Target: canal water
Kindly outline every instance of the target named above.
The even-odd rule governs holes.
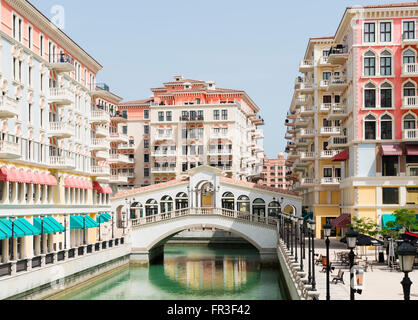
[[[261,268],[258,251],[253,248],[243,248],[219,246],[214,247],[196,246],[166,246],[164,250],[164,261],[159,264],[154,264],[149,267],[129,267],[118,273],[60,297],[61,300],[283,300],[286,296],[277,268]]]

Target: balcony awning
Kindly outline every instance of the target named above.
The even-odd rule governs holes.
[[[15,221],[18,221],[28,229],[31,231],[32,235],[37,236],[35,235],[40,235],[41,231],[24,218],[20,218]]]
[[[14,168],[7,169],[9,168],[6,167],[2,167],[0,170],[0,181],[14,182],[18,182],[22,183],[26,178],[26,173],[25,175],[21,177],[19,172]]]
[[[49,216],[45,218],[45,221],[51,225],[56,231],[57,232],[64,232],[65,230],[64,226],[60,223],[54,218],[50,216]]]
[[[94,182],[93,187],[93,189],[97,191],[100,194],[112,194],[113,192],[111,188],[112,187],[107,186],[103,186],[98,183],[99,182]]]
[[[81,217],[79,216],[71,216],[70,219],[70,229],[72,230],[83,229],[83,221]]]
[[[381,145],[382,153],[383,156],[399,156],[403,155],[403,152],[401,146],[398,144],[391,144],[389,145]]]
[[[347,228],[351,223],[351,215],[349,214],[343,214],[331,222],[331,225],[336,228]]]
[[[58,181],[57,181],[56,177],[51,174],[50,173],[47,177],[47,185],[50,186],[56,186],[58,185]]]
[[[406,149],[408,157],[409,156],[418,156],[418,145],[406,145]]]
[[[110,219],[111,221],[111,216],[107,213],[102,213],[100,216],[99,213],[96,217],[96,221],[101,224],[103,223],[107,223]]]
[[[34,226],[44,232],[42,233],[44,234],[50,234],[64,232],[65,228],[57,221],[52,217],[48,216],[44,218],[43,224],[42,225],[42,220],[38,217],[34,217]]]
[[[349,154],[349,149],[345,149],[345,150],[333,157],[332,160],[334,162],[341,162],[349,160],[350,155]]]
[[[83,216],[83,215],[76,216],[74,215],[70,217],[70,228],[73,229],[87,229],[99,227],[99,224],[95,221],[88,215],[85,216],[85,220]]]
[[[7,238],[11,238],[12,236],[12,228],[13,230],[13,237],[19,238],[24,237],[26,236],[25,232],[16,224],[16,220],[14,226],[12,226],[12,222],[10,220],[6,219],[0,219],[0,225],[2,230],[7,234]]]

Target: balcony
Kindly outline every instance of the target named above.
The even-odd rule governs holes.
[[[232,150],[228,149],[209,149],[208,154],[210,156],[219,156],[228,155],[232,155]]]
[[[258,129],[252,134],[254,134],[254,138],[257,139],[264,139],[265,136],[263,131]]]
[[[293,127],[295,124],[295,122],[293,121],[288,120],[290,119],[286,119],[285,122],[285,126],[289,127]]]
[[[316,156],[315,152],[301,152],[301,156],[300,158],[303,162],[303,160],[310,161],[315,160]]]
[[[310,141],[310,139],[302,138],[300,138],[296,140],[296,145],[299,147],[305,147],[309,145]]]
[[[174,140],[174,136],[171,132],[171,134],[157,134],[154,139],[155,141],[159,141]]]
[[[301,82],[299,87],[298,91],[305,94],[313,93],[314,89],[314,84],[311,82]]]
[[[321,159],[331,159],[335,156],[341,152],[341,150],[324,150],[322,151],[321,152],[321,156],[320,154]]]
[[[301,181],[300,186],[301,188],[305,188],[312,187],[316,185],[316,180],[312,178],[302,178]]]
[[[92,166],[91,168],[91,172],[92,176],[101,177],[108,177],[111,175],[110,172],[110,167],[108,166]]]
[[[404,64],[402,67],[402,72],[401,76],[404,77],[417,77],[418,75],[418,63],[411,63],[409,64]]]
[[[291,152],[290,154],[289,152],[288,159],[290,160],[294,159],[292,160],[298,159],[300,158],[300,154],[296,152]]]
[[[293,135],[287,135],[286,133],[285,138],[287,140],[293,140],[294,136],[293,138]]]
[[[296,170],[301,169],[303,169],[309,166],[310,164],[309,162],[305,162],[300,159],[297,159],[294,164],[295,165],[293,165]]]
[[[151,154],[152,157],[175,157],[177,156],[177,152],[172,150],[156,150],[158,151],[153,151]]]
[[[109,159],[109,151],[98,151],[95,153],[95,157],[96,159],[105,160]]]
[[[312,60],[302,60],[300,64],[299,70],[302,74],[303,73],[313,70],[314,66],[314,61]]]
[[[264,146],[257,144],[254,146],[254,151],[258,153],[260,152],[264,152]]]
[[[310,117],[314,115],[316,110],[315,109],[313,106],[302,106],[300,110],[300,116],[303,117]]]
[[[19,159],[21,156],[21,148],[20,144],[12,142],[6,141],[0,141],[0,159]]]
[[[130,164],[130,160],[128,156],[121,154],[111,154],[109,157],[109,158],[108,162],[112,164]]]
[[[301,87],[300,86],[304,81],[303,77],[298,76],[295,80],[295,84],[294,89],[297,90]]]
[[[18,101],[10,98],[6,96],[2,96],[4,97],[0,100],[0,119],[4,119],[13,118],[19,115]]]
[[[108,128],[104,127],[99,127],[101,126],[97,127],[96,127],[95,131],[96,135],[96,137],[101,138],[105,138],[109,137],[109,132]]]
[[[210,166],[218,169],[224,172],[232,172],[232,166],[225,165],[225,166],[212,165]],[[249,176],[251,175],[249,170],[245,170],[244,172],[243,170],[243,173],[248,175]],[[256,175],[255,173],[254,175]]]
[[[341,127],[322,127],[320,132],[322,136],[323,135],[341,135]]]
[[[349,54],[348,51],[348,46],[338,45],[335,47],[330,49],[328,58],[328,62],[331,64],[336,65],[341,65],[345,64],[348,59]]]
[[[91,140],[91,145],[90,147],[91,151],[108,151],[112,148],[110,148],[110,144],[108,139],[101,139],[95,138]]]
[[[330,185],[334,186],[334,185],[336,186],[340,184],[341,180],[341,178],[322,178],[321,181],[321,185]]]
[[[205,120],[204,121],[204,116],[185,116],[183,117],[184,116],[180,117],[179,121],[182,122],[204,122]]]
[[[347,108],[348,107],[335,104],[334,103],[331,108],[328,115],[328,120],[344,120],[348,115]]]
[[[49,125],[49,129],[48,133],[50,137],[54,137],[60,139],[65,139],[70,138],[75,135],[75,129],[74,125],[70,124],[67,122],[50,122]]]
[[[336,137],[331,137],[328,142],[328,149],[342,149],[346,147],[348,147],[348,137],[344,136],[334,136]]]
[[[136,146],[135,143],[128,143],[126,144],[119,144],[118,146],[118,150],[135,150]]]
[[[308,127],[309,123],[309,120],[306,120],[301,118],[297,118],[295,123],[295,127],[298,128],[304,128]]]
[[[59,54],[57,55],[52,57],[54,61],[50,63],[49,64],[49,68],[57,74],[67,72],[71,72],[75,71],[75,68],[73,60],[71,56],[67,54]]]
[[[329,80],[321,80],[319,85],[320,89],[327,89],[329,85]]]
[[[418,97],[416,96],[411,96],[407,97],[404,97],[403,102],[402,109],[417,109],[418,107]]]
[[[74,103],[74,94],[67,88],[50,88],[50,93],[48,99],[49,104],[53,104],[59,106],[61,106],[70,105]]]
[[[114,132],[110,133],[110,142],[113,143],[121,144],[125,144],[129,143],[129,137],[125,134],[117,133]]]
[[[76,168],[75,159],[72,159],[67,156],[50,156],[49,159],[49,164],[51,168],[63,169],[72,170]]]
[[[344,76],[332,76],[329,82],[329,85],[327,91],[330,92],[336,92],[334,91],[340,92],[345,90],[348,86],[348,82],[346,77]]]
[[[308,99],[304,97],[297,97],[295,100],[295,104],[296,106],[300,106],[304,105],[308,103]]]
[[[119,174],[117,175],[111,175],[110,178],[109,183],[114,184],[127,184],[128,182],[128,175],[126,174]]]
[[[103,110],[94,110],[91,112],[90,123],[95,124],[109,124],[110,122],[110,116],[108,113]]]
[[[119,112],[117,112],[115,113],[110,115],[110,118],[111,122],[118,124],[119,123],[126,123],[128,121],[127,116],[125,116]]]
[[[418,141],[418,129],[405,129],[403,132],[403,139],[409,141]]]
[[[319,65],[324,66],[332,64],[329,61],[329,57],[327,56],[321,56],[319,60]]]
[[[315,137],[316,133],[316,130],[314,129],[301,129],[300,132],[300,136],[303,138],[311,138]]]
[[[332,105],[331,103],[325,103],[321,104],[320,108],[320,112],[323,113],[329,113],[330,109],[331,109]]]
[[[175,167],[171,167],[172,166],[168,167],[154,167],[151,169],[151,173],[155,174],[166,173],[170,173],[175,174],[177,172],[177,168]]]

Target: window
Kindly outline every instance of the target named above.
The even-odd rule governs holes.
[[[415,22],[413,21],[404,21],[403,24],[403,39],[415,39]]]
[[[150,126],[146,125],[144,127],[144,134],[148,135],[149,133],[149,127]]]
[[[213,114],[214,112],[214,120],[220,120],[220,111],[218,110],[214,110]]]
[[[331,78],[331,72],[323,72],[323,80],[327,81],[328,80]]]
[[[29,65],[28,72],[28,86],[31,87],[32,87],[32,69],[34,69],[30,66]]]
[[[392,73],[392,59],[391,54],[387,51],[385,49],[385,51],[381,53],[380,64],[380,75],[391,75]]]
[[[163,122],[164,120],[164,112],[158,112],[158,120],[159,122]]]
[[[144,168],[144,177],[149,177],[150,175],[150,169],[148,168]]]
[[[222,110],[222,120],[228,120],[228,110]]]
[[[404,129],[407,130],[412,130],[416,128],[416,121],[415,117],[411,114],[407,114],[404,118],[403,125],[404,123]]]
[[[28,46],[31,50],[32,47],[33,37],[33,30],[32,26],[29,26],[28,29]]]
[[[122,133],[126,135],[128,134],[128,127],[126,126],[122,126]]]
[[[326,178],[332,178],[333,176],[333,169],[331,168],[324,168],[323,171],[323,177]]]
[[[393,131],[392,128],[392,119],[388,114],[381,116],[381,139],[384,140],[389,140],[393,139],[393,134],[392,136]]]
[[[364,42],[375,42],[375,24],[374,22],[372,23],[365,23],[364,26]]]
[[[413,50],[407,49],[403,54],[403,64],[411,64],[416,62],[415,54]]]
[[[28,121],[31,125],[33,119],[32,118],[32,104],[28,104]]]
[[[399,188],[382,188],[382,203],[385,205],[395,204],[399,204]]]
[[[149,119],[149,110],[144,110],[144,119]]]
[[[122,112],[122,116],[124,119],[128,119],[128,111],[127,110],[123,110]]]
[[[414,83],[410,82],[408,82],[404,84],[403,88],[403,93],[404,97],[414,97],[416,95],[416,91]]]
[[[365,108],[375,108],[376,106],[376,88],[374,84],[370,83],[367,83],[365,87],[364,94],[365,98],[364,105]]]
[[[376,138],[376,120],[374,116],[372,115],[368,115],[365,119],[364,123],[365,133],[365,140],[375,140]]]
[[[147,149],[149,148],[149,140],[145,139],[144,139],[144,148]]]
[[[391,84],[387,83],[383,83],[381,86],[380,93],[380,100],[381,98],[380,104],[381,108],[392,108],[392,88]]]
[[[172,112],[171,111],[167,111],[166,114],[166,121],[172,121]]]
[[[382,176],[397,176],[398,174],[398,156],[382,156]]]
[[[391,22],[381,22],[380,25],[380,42],[391,42]]]
[[[375,70],[376,60],[375,55],[373,52],[369,51],[364,55],[364,76],[375,76]]]
[[[144,161],[145,163],[149,163],[149,154],[144,154]]]

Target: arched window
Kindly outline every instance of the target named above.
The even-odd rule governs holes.
[[[130,209],[130,219],[135,219],[142,218],[143,216],[143,209],[144,211],[143,205],[138,202],[134,202],[136,203],[133,203]]]
[[[409,81],[403,85],[403,93],[404,97],[412,97],[416,96],[416,89],[415,84]]]
[[[367,108],[376,108],[376,86],[372,83],[368,83],[365,85],[364,94],[364,107]]]
[[[406,114],[403,120],[403,126],[405,130],[412,130],[416,129],[416,118],[415,116],[411,114]]]
[[[270,203],[268,207],[268,213],[269,217],[277,217],[281,210],[281,206],[280,205],[277,201],[274,201]]]
[[[412,64],[416,62],[415,52],[409,49],[403,52],[403,64]]]
[[[165,196],[161,199],[160,204],[160,212],[163,213],[168,213],[173,211],[173,199],[169,196]]]
[[[266,206],[265,205],[265,201],[262,199],[255,199],[253,203],[253,215],[256,215],[264,217],[265,215]]]
[[[222,199],[222,208],[225,209],[231,210],[235,210],[234,199],[234,194],[231,193],[231,192],[227,192],[223,194]]]
[[[237,201],[237,210],[240,212],[249,213],[251,212],[250,207],[250,198],[247,196],[240,196]]]
[[[365,117],[364,124],[364,132],[365,140],[376,140],[376,119],[373,115],[369,115]]]
[[[392,74],[392,57],[391,53],[386,50],[381,53],[380,64],[380,75],[384,76],[388,76]]]
[[[376,70],[375,72],[376,62],[376,58],[374,53],[370,51],[369,51],[365,53],[364,58],[364,76],[375,76]]]
[[[380,130],[381,128],[381,139],[384,140],[389,140],[393,139],[393,138],[392,117],[390,115],[386,114],[381,117]]]
[[[156,200],[152,199],[151,199],[147,201],[146,204],[145,209],[147,218],[149,216],[150,216],[159,214],[158,213],[158,202]]]
[[[380,104],[381,108],[392,108],[393,106],[392,95],[393,89],[391,84],[387,82],[386,82],[382,84],[380,90]]]
[[[178,193],[176,197],[176,210],[180,210],[183,209],[188,208],[188,197],[186,193]]]

